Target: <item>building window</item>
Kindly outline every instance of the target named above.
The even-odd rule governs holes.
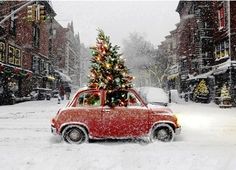
[[[11,64],[19,66],[21,66],[21,57],[22,59],[21,54],[21,50],[17,48],[10,45],[8,47],[8,63]]]
[[[34,25],[33,28],[33,46],[39,48],[40,34],[40,29],[38,25]]]
[[[52,39],[49,39],[49,40],[48,48],[51,55],[52,52]]]
[[[221,29],[225,27],[225,12],[223,4],[219,9],[218,11],[218,15],[219,29]]]
[[[39,66],[39,70],[41,74],[44,70],[44,60],[42,59],[40,59]]]
[[[19,49],[15,49],[15,65],[20,66],[21,66],[21,51]]]
[[[16,18],[15,14],[11,16],[10,21],[10,32],[9,30],[10,34],[15,35],[16,35]],[[11,14],[14,10],[15,9],[11,9]]]
[[[14,64],[14,47],[9,45],[8,50],[8,63],[10,64]]]
[[[5,52],[6,54],[5,49],[5,43],[1,42],[0,43],[0,62],[5,62]]]
[[[33,60],[32,65],[32,69],[34,72],[35,73],[39,73],[39,68],[38,57],[36,56],[34,56],[32,62]]]
[[[220,60],[220,59],[229,57],[229,44],[228,40],[224,40],[226,41],[222,41],[217,44],[216,43],[215,52],[215,58],[216,60]]]

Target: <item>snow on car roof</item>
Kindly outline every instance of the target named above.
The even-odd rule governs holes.
[[[164,90],[162,88],[152,87],[144,86],[146,87],[141,87],[137,88],[137,92],[138,90],[140,94],[144,97],[145,97],[148,102],[163,102],[168,103],[168,97]]]

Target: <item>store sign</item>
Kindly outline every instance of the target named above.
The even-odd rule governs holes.
[[[8,63],[11,64],[18,66],[21,66],[21,57],[22,59],[21,54],[21,50],[13,46],[9,45],[8,48]]]
[[[0,41],[0,62],[5,62],[6,50],[5,51],[6,47],[5,49],[5,43]]]

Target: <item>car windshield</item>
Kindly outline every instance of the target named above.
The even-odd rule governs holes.
[[[135,90],[145,103],[148,103],[146,96],[146,95],[141,92],[140,89],[135,89]]]

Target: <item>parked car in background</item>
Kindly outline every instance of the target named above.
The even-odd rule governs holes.
[[[11,91],[3,91],[5,92],[0,92],[0,105],[6,105],[4,104],[8,105],[11,105],[15,104],[16,100],[16,98],[13,92]]]
[[[58,98],[59,92],[59,90],[56,90],[56,89],[52,91],[52,97],[54,98]]]
[[[145,99],[147,103],[154,105],[163,106],[168,106],[168,104],[169,100],[168,95],[162,88],[152,87],[144,86],[146,87],[140,87],[136,88],[137,92]]]
[[[165,107],[155,108],[150,108],[148,105],[136,91],[132,89],[110,91],[94,89],[88,89],[86,90],[81,90],[77,91],[72,99],[65,108],[60,109],[52,120],[51,123],[51,130],[53,134],[61,136],[66,142],[78,144],[88,141],[88,139],[113,138],[120,138],[143,137],[148,136],[153,141],[160,140],[158,141],[168,142],[173,141],[175,135],[180,133],[181,128],[176,117],[169,108]]]
[[[30,95],[31,95],[31,99],[34,100],[43,100],[47,99],[45,100],[50,100],[52,96],[52,89],[46,88],[37,88],[33,89],[33,90]]]

